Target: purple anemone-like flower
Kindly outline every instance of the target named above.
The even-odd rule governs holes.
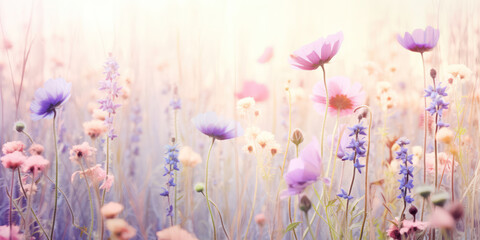
[[[56,79],[50,79],[45,82],[43,88],[40,88],[35,91],[35,97],[30,107],[32,120],[47,119],[53,118],[55,109],[58,108],[68,101],[71,95],[71,90],[72,84],[67,82],[62,78],[58,78]]]
[[[321,38],[316,41],[306,45],[302,47],[290,55],[289,62],[293,67],[302,70],[314,70],[328,62],[335,56],[339,49],[343,41],[343,35],[342,31],[332,35],[327,36],[327,38]]]
[[[416,29],[411,33],[405,32],[403,39],[400,34],[397,37],[398,42],[406,49],[410,50],[410,51],[422,53],[430,50],[434,48],[437,44],[439,37],[439,30],[429,26],[425,30],[421,29]]]
[[[239,123],[235,121],[222,119],[213,112],[208,112],[206,113],[200,114],[193,118],[192,121],[196,128],[204,134],[218,140],[225,140],[237,137],[243,135],[243,130]]]
[[[289,188],[282,192],[282,197],[290,196],[300,194],[307,187],[318,180],[321,174],[322,170],[322,161],[319,149],[318,148],[319,144],[316,138],[314,138],[313,141],[302,150],[299,157],[291,160],[289,164],[287,172],[284,176],[284,178]]]

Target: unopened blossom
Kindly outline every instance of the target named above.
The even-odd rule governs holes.
[[[335,56],[339,49],[342,43],[343,39],[343,32],[338,32],[338,33],[330,35],[325,38],[321,38],[315,41],[300,48],[290,55],[289,62],[292,67],[303,70],[314,70],[323,65],[327,63]]]
[[[122,204],[115,202],[110,202],[101,207],[101,213],[103,217],[108,219],[115,218],[123,211],[124,207]]]
[[[156,234],[157,238],[157,240],[197,240],[197,238],[193,235],[188,232],[177,225],[170,227],[157,232]]]
[[[60,107],[64,105],[69,99],[71,95],[71,91],[72,83],[68,83],[62,78],[58,78],[56,79],[50,79],[45,82],[43,88],[40,88],[35,91],[35,97],[30,106],[31,116],[32,120],[47,119],[53,118],[55,110]]]
[[[17,151],[19,152],[23,152],[25,147],[25,145],[20,141],[13,141],[11,142],[7,142],[3,144],[2,149],[3,154],[7,154],[12,153]]]
[[[129,225],[124,219],[120,219],[116,218],[117,219],[110,219],[106,220],[105,224],[111,235],[109,236],[114,240],[126,240],[134,238],[136,235],[136,229]]]
[[[43,157],[39,155],[33,155],[29,157],[28,157],[22,166],[22,171],[26,173],[32,173],[35,177],[39,173],[44,171],[50,163],[50,162]]]
[[[89,145],[88,142],[83,142],[82,144],[73,146],[71,150],[70,151],[70,155],[69,159],[74,162],[79,162],[82,158],[86,160],[87,162],[92,163],[97,149]]]
[[[108,131],[108,127],[105,125],[103,121],[99,120],[94,120],[90,121],[83,123],[84,132],[93,139],[95,139],[97,138]]]
[[[44,151],[44,147],[42,145],[34,143],[34,144],[31,145],[28,151],[31,155],[41,155]]]
[[[27,159],[25,155],[23,153],[16,151],[15,152],[4,155],[0,158],[1,161],[3,166],[6,168],[12,169],[12,170],[17,168],[21,166],[26,160]]]
[[[264,213],[260,213],[256,215],[254,219],[257,224],[261,227],[263,227],[265,225],[266,221],[266,217]]]
[[[188,167],[194,167],[202,162],[202,157],[190,147],[186,146],[185,146],[181,148],[181,149],[178,156],[179,161],[181,162],[183,166]]]

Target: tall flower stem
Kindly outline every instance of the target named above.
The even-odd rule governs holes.
[[[323,73],[323,77],[325,90],[326,98],[326,104],[324,118],[322,126],[322,130],[321,145],[321,155],[323,159],[324,140],[324,136],[326,121],[328,112],[329,104],[329,98],[327,86],[326,79],[326,74],[325,69],[323,63],[321,66]]]
[[[333,155],[334,153],[333,148],[334,150],[334,137],[337,131],[339,119],[339,111],[337,111],[337,115],[336,119],[332,136],[332,140],[330,154],[330,158],[329,163],[327,167],[327,173],[326,171],[327,176],[330,168],[330,165],[333,161],[333,168],[332,172],[331,177],[330,179],[334,179],[335,169],[336,169],[335,158],[338,152],[338,147],[339,147],[342,135],[343,134],[339,134],[336,148],[335,155]],[[328,194],[328,198],[330,197],[333,184],[330,184]]]
[[[56,217],[57,208],[58,190],[58,150],[57,145],[56,126],[56,118],[57,114],[56,110],[53,110],[54,114],[52,127],[53,127],[54,146],[55,150],[55,191],[54,210],[53,215],[52,226],[50,235],[50,239],[54,239],[53,236],[54,236],[54,232]]]
[[[210,201],[208,195],[208,168],[211,152],[212,149],[215,141],[215,138],[212,137],[212,141],[209,149],[207,158],[206,162],[205,181],[205,196],[207,201],[207,205],[211,218],[213,227],[214,235],[214,239],[216,240],[216,230],[214,218],[213,214],[211,210]]]
[[[106,176],[108,176],[109,170],[109,164],[110,146],[110,138],[111,137],[107,136],[106,143],[106,164],[105,162],[106,168],[105,167],[106,172]],[[106,190],[108,189],[104,189],[102,194],[101,203],[100,201],[100,206],[101,208],[104,204],[106,194]],[[103,218],[99,221],[101,221],[100,226],[101,224],[101,231],[100,236],[101,234],[101,239],[103,239],[104,231],[104,222]]]
[[[368,196],[369,196],[368,177],[369,160],[370,142],[370,136],[372,124],[372,120],[373,118],[372,113],[369,107],[365,105],[362,105],[355,109],[354,112],[361,108],[365,108],[368,110],[369,114],[369,125],[368,132],[366,156],[365,181],[365,190],[364,188],[365,193],[365,197],[364,202],[365,200],[364,212],[364,216],[362,224],[360,236],[360,240],[363,238],[363,233],[366,220],[367,216]]]
[[[426,183],[426,149],[427,131],[428,122],[427,117],[427,112],[426,107],[427,109],[427,104],[426,97],[424,97],[424,135],[423,154],[423,166],[424,164],[423,173],[423,181],[425,185]],[[427,88],[426,83],[425,63],[423,53],[421,53],[421,56],[423,68],[424,88],[425,89]],[[425,204],[425,199],[423,199],[422,206],[421,221],[423,221],[424,210]]]
[[[401,221],[405,220],[404,213],[406,209],[407,200],[406,202],[407,190],[406,186],[403,191],[404,191],[403,196],[403,202],[404,204],[403,209],[400,216]],[[408,168],[408,156],[407,154],[404,165],[407,170]],[[408,183],[409,179],[409,175],[407,172],[406,177],[406,181],[404,182]]]
[[[175,183],[174,190],[174,221],[176,224],[177,220],[177,183],[177,171],[175,171],[174,176],[174,180],[176,184]],[[173,144],[177,143],[178,139],[177,128],[177,110],[174,110],[174,126],[175,138]]]
[[[12,239],[13,233],[13,198],[13,194],[14,178],[15,172],[16,171],[12,170],[11,184],[10,189],[10,201],[9,218],[10,236],[10,240]]]
[[[209,200],[211,204],[215,207],[219,215],[222,226],[222,228],[228,240],[230,240],[230,238],[225,228],[222,215],[217,205],[211,200]],[[202,192],[201,192],[204,197],[205,197],[205,194]]]
[[[317,240],[316,239],[312,231],[311,227],[311,223],[309,221],[308,214],[309,213],[305,212],[306,221],[308,225],[308,230],[313,240]]]
[[[254,194],[253,199],[252,206],[250,214],[249,219],[247,226],[247,229],[244,238],[244,240],[246,240],[248,235],[250,225],[252,220],[255,207],[257,193],[258,185],[258,173],[259,172],[255,171],[255,179]]]
[[[353,173],[351,182],[348,194],[348,196],[350,196],[352,191],[353,186],[355,178],[356,170],[356,169],[353,165]],[[346,209],[345,214],[345,224],[348,224],[348,215],[349,203],[350,199],[347,199]],[[356,158],[356,151],[355,153],[354,162]]]
[[[90,228],[88,231],[88,237],[87,239],[91,240],[91,233],[93,229],[94,221],[94,212],[93,203],[91,195],[91,192],[88,180],[86,174],[85,176],[85,171],[80,159],[80,161],[79,161],[82,171],[83,172],[85,181],[88,192],[89,199],[91,211],[91,217]]]
[[[289,110],[288,114],[289,118],[288,137],[287,144],[285,150],[283,163],[281,171],[281,176],[283,176],[285,167],[288,150],[291,139],[291,119],[291,93],[289,88],[287,88],[288,100],[288,104]]]
[[[451,199],[453,203],[454,201],[454,170],[455,156],[453,156],[452,159],[451,175]]]

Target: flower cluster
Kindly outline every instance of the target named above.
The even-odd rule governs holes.
[[[412,158],[413,160],[413,154],[408,155],[408,150],[405,146],[411,142],[405,138],[400,138],[396,143],[400,146],[400,150],[396,152],[396,159],[402,160],[403,164],[401,167],[399,175],[402,175],[402,178],[398,180],[400,183],[399,189],[401,190],[401,194],[397,198],[404,198],[404,202],[411,203],[415,200],[407,193],[410,193],[412,188],[414,187],[413,182],[413,174],[414,166],[408,166],[408,162],[413,165]]]
[[[174,176],[175,174],[174,170],[175,171],[179,171],[180,170],[178,166],[179,161],[178,158],[179,150],[177,149],[177,145],[168,145],[167,148],[165,159],[165,167],[164,165],[165,172],[163,176],[167,176],[168,174],[169,179],[166,184],[167,188],[162,187],[163,191],[160,195],[162,196],[169,197],[170,195],[168,188],[177,186],[176,185]],[[173,216],[173,208],[172,204],[169,203],[169,205],[167,209],[167,216]]]
[[[448,103],[444,101],[443,97],[447,97],[446,88],[448,87],[442,87],[440,83],[436,86],[430,86],[424,91],[426,92],[425,97],[429,97],[431,99],[430,106],[425,109],[433,116],[436,112],[438,115],[438,119],[437,126],[440,128],[449,126],[449,124],[442,122],[441,121],[443,110],[448,109]]]
[[[114,134],[113,121],[114,116],[116,113],[116,109],[120,107],[120,104],[115,103],[115,99],[120,96],[122,87],[119,86],[116,80],[119,76],[118,70],[119,68],[118,63],[110,56],[105,63],[104,68],[105,80],[100,82],[101,86],[100,86],[99,90],[104,91],[106,94],[105,98],[99,100],[100,105],[100,109],[103,111],[108,112],[108,116],[104,121],[108,127],[108,137],[112,140],[118,136]]]
[[[366,131],[365,133],[366,128],[360,123],[358,123],[351,128],[347,128],[352,132],[347,136],[351,137],[354,136],[356,137],[351,139],[349,144],[345,148],[350,149],[353,151],[345,152],[343,157],[342,158],[343,161],[347,160],[354,161],[354,166],[361,174],[361,168],[365,167],[365,165],[363,165],[359,162],[359,158],[362,157],[366,157],[366,150],[364,145],[366,141],[360,136],[366,136]]]

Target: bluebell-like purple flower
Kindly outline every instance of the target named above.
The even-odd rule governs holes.
[[[178,110],[181,109],[182,104],[181,99],[172,99],[170,102],[170,108],[171,106],[174,110]]]
[[[117,109],[122,105],[115,103],[116,98],[120,97],[122,87],[118,85],[116,81],[120,74],[118,73],[119,65],[111,55],[107,60],[104,65],[104,70],[105,80],[101,81],[100,84],[99,90],[104,91],[107,95],[102,99],[98,100],[98,102],[102,111],[108,112],[108,116],[105,120],[105,123],[108,127],[108,137],[112,140],[117,137],[114,131],[113,123],[115,114]]]
[[[200,131],[204,134],[218,140],[225,140],[235,138],[239,136],[243,135],[243,130],[239,123],[235,121],[231,120],[226,120],[219,117],[213,112],[208,112],[206,113],[200,114],[193,118],[192,122],[196,127]]]
[[[438,119],[437,124],[439,128],[446,127],[450,126],[449,125],[449,124],[442,122],[441,119],[443,114],[443,110],[448,109],[448,107],[449,103],[445,102],[443,98],[444,97],[448,95],[446,92],[446,86],[444,87],[441,86],[440,82],[436,87],[430,86],[426,89],[425,90],[425,97],[427,97],[431,99],[430,105],[425,109],[432,115],[433,115],[437,113],[439,118]]]
[[[342,159],[343,161],[348,160],[354,162],[354,166],[361,174],[361,168],[365,167],[365,165],[360,164],[359,159],[361,157],[366,157],[366,150],[365,145],[366,141],[362,137],[367,135],[365,131],[367,129],[359,123],[348,129],[350,130],[349,137],[355,136],[351,138],[349,144],[345,148],[343,155]],[[347,151],[346,149],[350,149],[352,151]]]
[[[179,150],[177,149],[177,145],[170,145],[166,147],[165,165],[164,166],[165,174],[164,172],[163,176],[168,176],[168,180],[166,183],[167,188],[162,187],[162,191],[160,195],[168,198],[169,202],[169,207],[167,207],[167,217],[172,215],[173,208],[171,203],[170,202],[170,197],[169,188],[171,187],[175,187],[176,185],[174,175],[175,175],[175,171],[179,171],[178,162],[179,164],[178,156]]]
[[[413,182],[413,173],[414,167],[408,165],[408,163],[412,164],[413,154],[408,155],[408,150],[405,146],[411,142],[405,138],[400,138],[396,143],[402,148],[396,152],[396,159],[402,160],[403,164],[401,167],[399,174],[403,177],[397,181],[400,183],[399,189],[401,190],[401,194],[396,198],[403,198],[405,202],[410,203],[414,201],[412,197],[408,195],[414,187]]]
[[[353,197],[349,195],[348,194],[342,187],[341,189],[341,193],[339,194],[337,194],[337,196],[345,199],[349,200],[353,199]]]
[[[60,107],[69,100],[71,94],[71,90],[72,84],[67,82],[62,78],[58,78],[56,79],[50,79],[46,81],[43,88],[40,88],[35,91],[35,97],[31,104],[30,108],[32,120],[47,119],[53,118],[54,112],[55,109]]]

